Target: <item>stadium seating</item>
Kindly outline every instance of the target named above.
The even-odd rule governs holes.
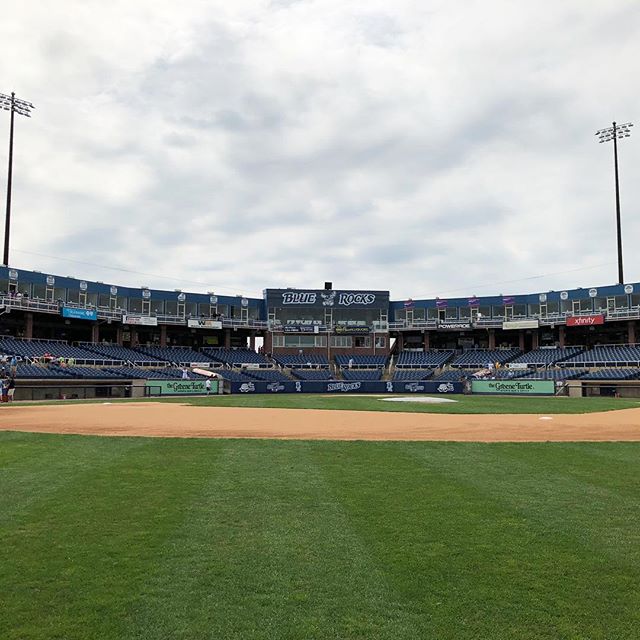
[[[46,365],[19,363],[17,367],[16,379],[37,379],[41,378],[52,379],[68,379],[72,378],[65,368],[54,366],[48,366]]]
[[[615,345],[613,346],[599,346],[578,354],[562,362],[562,366],[593,367],[620,366],[629,366],[636,367],[640,366],[640,346],[631,346]]]
[[[80,343],[83,348],[107,359],[117,360],[142,365],[161,362],[167,362],[142,353],[136,350],[112,344],[100,343]]]
[[[313,354],[301,355],[274,355],[273,358],[276,362],[284,367],[291,368],[304,368],[309,366],[327,368],[330,366],[326,356]]]
[[[545,365],[551,365],[575,356],[585,350],[581,347],[568,347],[564,348],[548,348],[536,349],[521,355],[510,361],[513,363],[525,364],[529,367],[533,367]]]
[[[472,370],[455,369],[451,369],[441,373],[438,375],[433,377],[433,381],[450,381],[452,382],[461,381],[463,377],[469,377],[475,372]]]
[[[273,366],[273,363],[263,355],[247,349],[229,349],[205,347],[202,352],[215,361],[221,362],[233,366],[237,366],[243,364],[256,364],[264,366]]]
[[[349,361],[353,359],[353,367],[366,368],[371,368],[376,367],[383,368],[386,366],[387,356],[383,355],[355,355],[336,355],[335,360],[339,367],[344,368],[349,366]]]
[[[244,371],[246,375],[257,380],[272,382],[290,382],[291,378],[277,370],[273,369],[248,369]]]
[[[101,357],[95,353],[83,348],[70,345],[62,341],[36,340],[22,340],[7,337],[0,339],[0,351],[7,354],[18,355],[23,357],[32,359],[41,358],[47,353],[56,358],[74,358],[78,364],[83,364],[88,362],[93,363],[97,361],[101,362],[114,359]]]
[[[214,362],[218,365],[220,361],[213,359],[211,355],[195,351],[188,347],[172,347],[142,346],[137,349],[152,358],[159,361],[165,361],[181,365],[187,365],[191,363],[199,363],[208,364]]]
[[[233,382],[250,382],[255,381],[255,378],[248,376],[243,373],[229,369],[221,369],[215,372],[220,375],[226,380]]]
[[[529,372],[522,376],[521,379],[550,380],[567,380],[580,378],[585,373],[584,370],[579,370],[564,368],[558,368],[556,369],[541,369],[537,371]]]
[[[640,368],[605,368],[596,371],[592,371],[581,376],[580,380],[631,380],[640,378]]]
[[[407,368],[411,369],[428,368],[437,368],[442,366],[451,359],[454,353],[452,350],[445,350],[443,351],[428,351],[424,352],[404,351],[400,353],[395,364],[396,368]]]
[[[300,380],[331,380],[333,377],[331,373],[328,369],[292,369],[291,372],[294,377]]]
[[[372,369],[360,369],[356,370],[344,369],[342,371],[343,378],[346,380],[359,381],[371,380],[373,381],[380,380],[382,376],[382,370],[380,369],[370,370]]]
[[[468,350],[457,356],[451,363],[451,367],[472,368],[484,368],[490,363],[494,364],[497,362],[503,364],[511,360],[520,354],[520,350],[515,348],[509,349],[487,350]]]
[[[392,380],[397,381],[414,381],[425,380],[429,378],[433,375],[433,369],[395,369]]]

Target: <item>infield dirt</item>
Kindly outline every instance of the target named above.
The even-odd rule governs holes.
[[[197,407],[188,405],[144,402],[140,403],[21,406],[5,406],[0,409],[0,430],[111,436],[310,439],[317,440],[422,440],[500,442],[584,441],[640,441],[640,408],[588,414],[538,415],[452,415],[416,413],[213,407]]]

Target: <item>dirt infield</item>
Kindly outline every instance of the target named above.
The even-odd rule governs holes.
[[[100,404],[24,406],[5,406],[0,409],[0,429],[32,432],[121,436],[311,439],[352,440],[434,440],[487,442],[564,441],[640,441],[640,408],[598,413],[541,416],[537,415],[457,415],[321,410],[209,407],[156,403],[123,403],[119,404]]]

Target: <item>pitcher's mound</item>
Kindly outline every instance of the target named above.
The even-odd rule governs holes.
[[[380,398],[384,401],[395,402],[404,402],[427,403],[453,403],[459,401],[443,397],[439,397],[408,396],[410,397],[398,397]]]

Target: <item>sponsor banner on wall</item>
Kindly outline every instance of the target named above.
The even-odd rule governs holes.
[[[135,325],[150,326],[157,326],[158,322],[156,317],[148,316],[139,316],[123,315],[123,324]]]
[[[151,395],[178,395],[201,394],[206,393],[205,379],[191,380],[181,380],[176,381],[168,380],[146,380],[145,385]],[[219,381],[211,379],[211,394],[217,394],[219,389],[218,387]]]
[[[518,363],[508,363],[505,367],[512,369],[527,369],[528,367],[527,363],[525,362],[522,362]]]
[[[304,307],[319,308],[362,309],[387,309],[389,302],[389,291],[361,291],[339,290],[306,290],[266,289],[266,303],[269,308],[300,308]]]
[[[533,329],[539,327],[539,322],[536,318],[536,320],[524,320],[510,321],[506,321],[502,323],[502,328],[506,330],[525,329]]]
[[[530,395],[554,395],[555,391],[555,382],[552,380],[472,380],[472,393],[491,394]]]
[[[282,330],[285,333],[319,333],[319,325],[294,325],[286,324],[288,325],[283,325]]]
[[[231,393],[240,394],[296,393],[332,393],[337,394],[360,393],[373,393],[377,394],[394,393],[461,394],[464,386],[459,382],[420,381],[413,382],[409,381],[303,381],[277,382],[271,383],[257,380],[249,382],[232,382],[228,383]]]
[[[604,324],[605,320],[604,314],[594,314],[596,315],[582,316],[568,316],[566,322],[567,326],[587,326],[600,325]]]
[[[214,329],[222,329],[222,322],[220,321],[208,319],[188,319],[187,324],[189,328]]]
[[[438,330],[460,331],[467,330],[471,329],[471,324],[468,322],[438,322]]]
[[[344,335],[362,335],[371,333],[371,328],[367,326],[357,326],[339,325],[334,326],[334,333]]]
[[[73,319],[90,320],[97,320],[97,311],[94,309],[85,309],[69,307],[63,307],[61,313],[62,317],[67,318]]]

